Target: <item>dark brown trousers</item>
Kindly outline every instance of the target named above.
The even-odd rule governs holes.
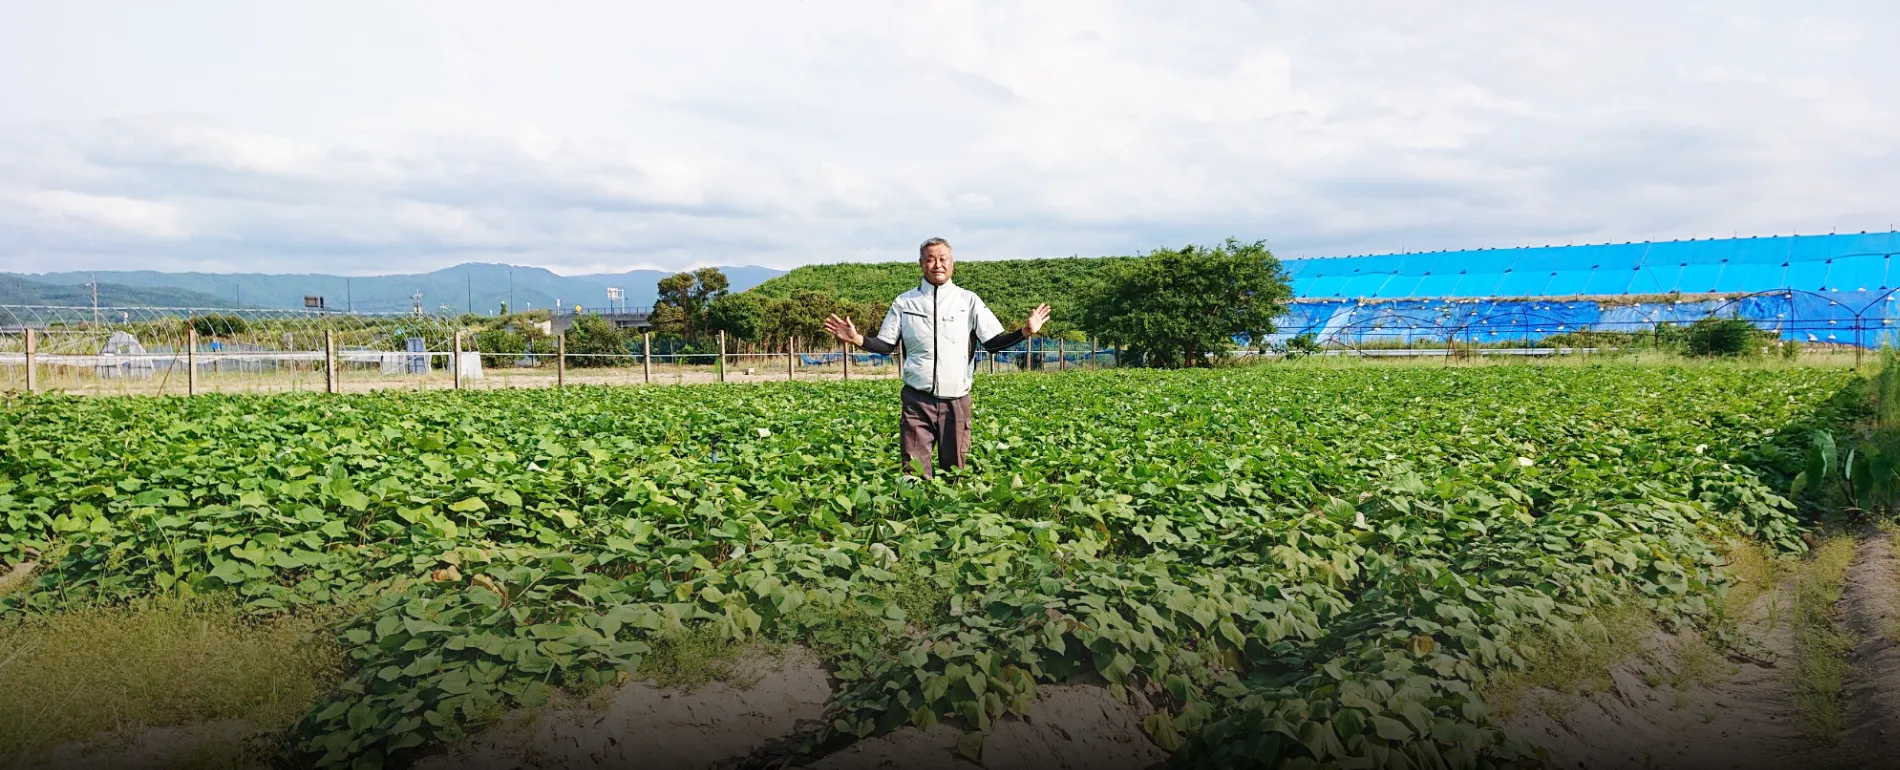
[[[906,475],[920,474],[925,478],[932,477],[932,451],[934,446],[938,466],[946,470],[964,465],[967,459],[970,443],[971,394],[954,399],[939,399],[922,390],[904,386],[901,397],[902,411],[900,426],[904,471]]]

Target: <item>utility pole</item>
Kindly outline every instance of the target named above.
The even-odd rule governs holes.
[[[472,275],[465,272],[466,285],[467,289],[467,312],[472,314]]]
[[[353,305],[353,290],[351,279],[346,276],[346,301],[350,311],[353,315],[354,310]]]
[[[413,301],[413,312],[414,316],[419,318],[423,315],[422,300],[423,295],[418,288],[411,296]]]
[[[91,279],[88,285],[91,290],[93,314],[93,324],[98,326],[99,320],[98,285],[95,272],[90,274]]]
[[[514,293],[513,270],[511,265],[509,272],[509,301],[508,306],[511,313],[516,311],[516,307]]]

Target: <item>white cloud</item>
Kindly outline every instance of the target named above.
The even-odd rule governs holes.
[[[38,190],[12,191],[0,190],[0,213],[11,226],[39,233],[49,238],[95,239],[101,236],[129,236],[157,241],[175,241],[188,235],[177,207],[169,203],[108,195],[93,195],[60,190]]]
[[[860,0],[663,5],[564,4],[559,13],[496,1],[393,5],[351,0],[287,10],[263,6],[156,7],[79,1],[24,7],[0,34],[0,181],[0,259],[9,270],[240,265],[260,270],[417,271],[494,255],[564,271],[903,258],[926,235],[951,237],[963,258],[1128,253],[1189,242],[1266,238],[1282,256],[1886,227],[1900,162],[1892,138],[1900,133],[1900,52],[1867,42],[1894,37],[1900,14],[1885,4],[1841,2],[1811,12],[1758,2],[1686,7],[1630,2],[1534,4],[1239,2],[931,2],[897,5]]]

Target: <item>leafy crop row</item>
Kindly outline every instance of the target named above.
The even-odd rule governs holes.
[[[307,713],[293,736],[302,760],[322,767],[400,765],[558,687],[602,686],[634,673],[657,640],[692,625],[732,638],[807,641],[829,650],[841,691],[812,747],[948,719],[971,731],[962,748],[977,757],[989,727],[1033,701],[1037,684],[1090,678],[1157,706],[1144,728],[1184,766],[1486,766],[1530,753],[1489,725],[1474,692],[1492,673],[1524,665],[1513,646],[1528,631],[1566,629],[1593,606],[1632,594],[1670,618],[1698,618],[1723,589],[1711,540],[1737,534],[1800,551],[1795,505],[1777,493],[1802,467],[1811,430],[1841,418],[1851,374],[1818,370],[1497,368],[1463,370],[1117,371],[988,381],[979,386],[973,469],[958,478],[914,485],[896,479],[896,397],[889,383],[791,383],[742,388],[608,389],[165,399],[30,398],[0,413],[0,561],[36,556],[45,564],[34,590],[0,598],[0,612],[28,612],[170,591],[233,591],[258,613],[354,601],[364,609],[338,627],[356,674]],[[948,597],[941,611],[913,618],[893,596],[917,581]]]

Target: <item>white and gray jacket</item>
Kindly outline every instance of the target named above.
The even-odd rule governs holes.
[[[1022,330],[1006,333],[997,317],[977,295],[949,281],[940,287],[925,281],[917,288],[900,295],[892,302],[877,334],[865,338],[862,348],[875,353],[890,354],[901,339],[905,349],[901,368],[903,384],[942,399],[954,399],[969,394],[975,370],[975,350],[979,346],[993,353],[1023,340]]]

